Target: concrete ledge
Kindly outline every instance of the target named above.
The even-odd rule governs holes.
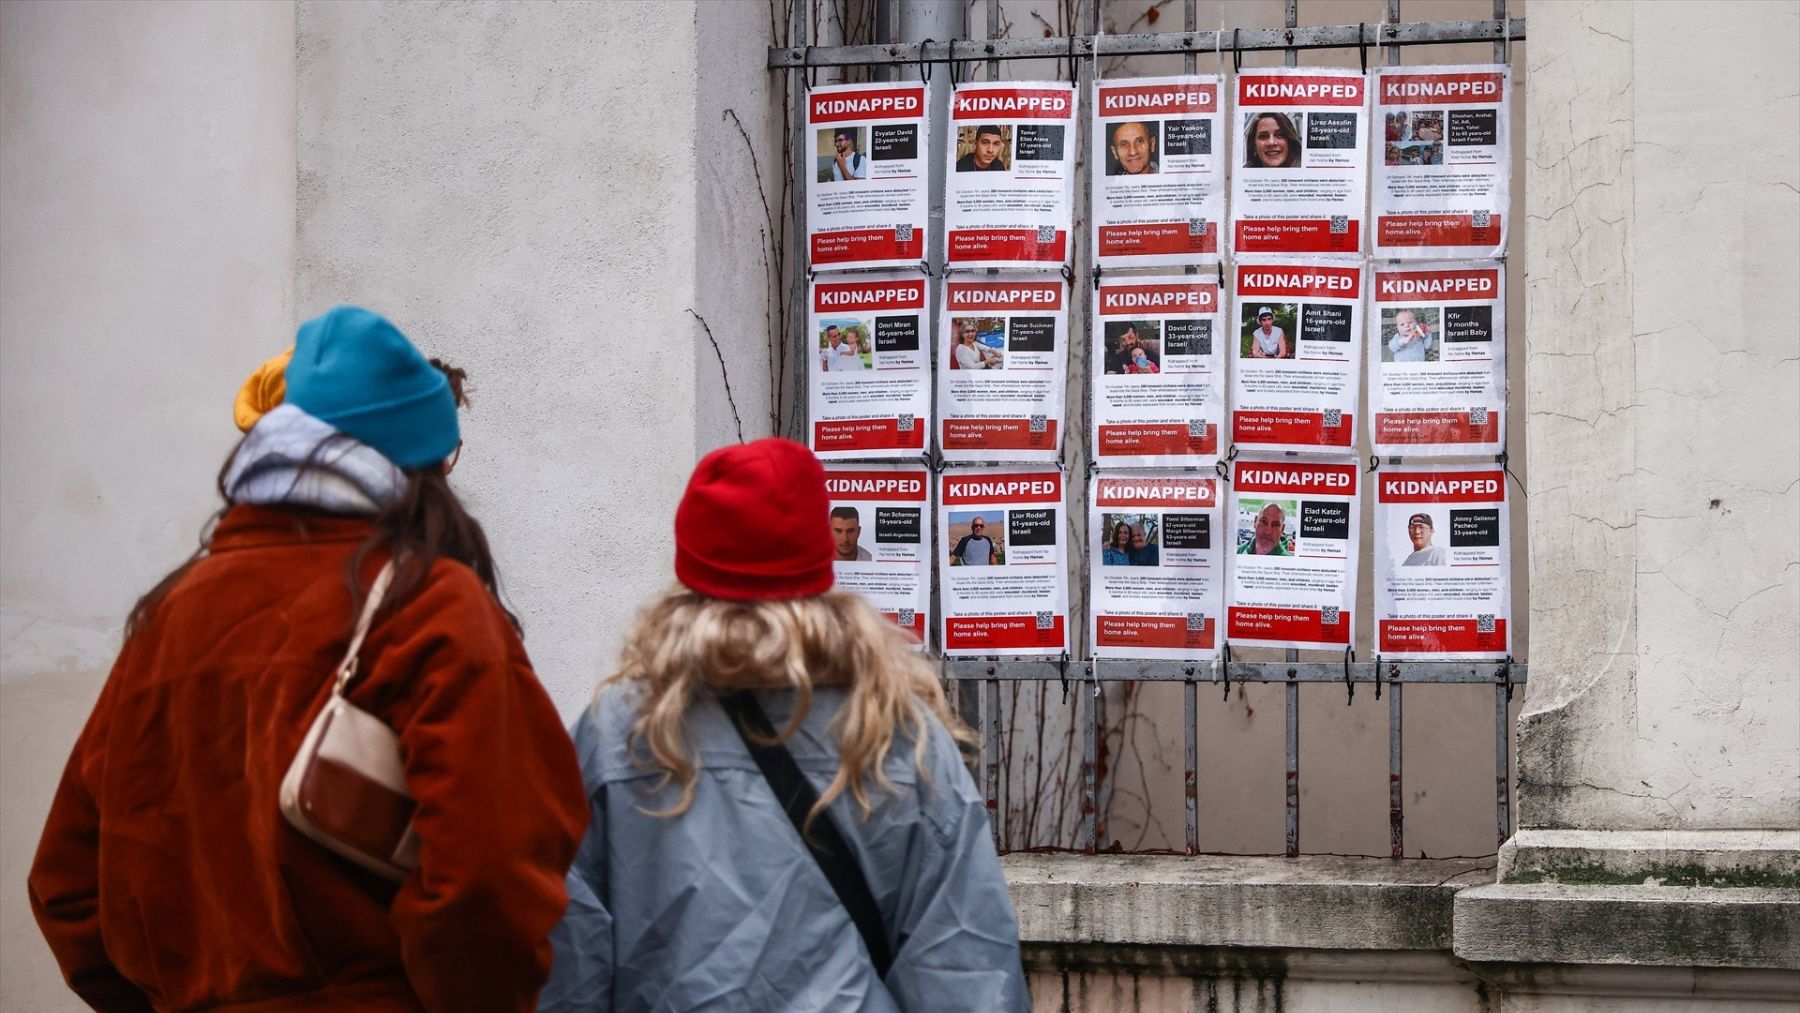
[[[1460,883],[1492,882],[1492,868],[1464,861],[1401,861],[1315,857],[1294,859],[1044,854],[1011,854],[1002,858],[1024,941],[1029,945],[1090,943],[1279,948],[1287,950],[1447,950],[1451,944],[1452,902]]]
[[[1800,969],[1800,891],[1748,887],[1725,889],[1659,886],[1575,886],[1543,883],[1490,885],[1463,890],[1454,900],[1455,955],[1470,962],[1569,964],[1626,964],[1659,966]]]
[[[1714,831],[1644,831],[1522,830],[1500,849],[1499,878],[1502,883],[1552,882],[1568,885],[1650,885],[1800,889],[1800,830]]]

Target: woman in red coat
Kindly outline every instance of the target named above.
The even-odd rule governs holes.
[[[463,509],[446,481],[446,463],[460,445],[452,386],[385,318],[343,306],[301,326],[285,375],[286,403],[259,418],[220,476],[227,505],[197,554],[139,600],[127,623],[125,644],[64,772],[29,878],[32,909],[72,988],[96,1010],[202,1009],[531,1010],[550,965],[547,937],[567,903],[562,882],[588,818],[578,764],[558,716],[531,669],[512,616],[497,602],[495,569],[481,528]],[[398,734],[418,842],[418,868],[398,885],[364,870],[301,835],[282,818],[278,797],[282,776],[330,693],[331,677],[375,574],[391,556],[397,572],[359,656],[361,669],[347,696]]]

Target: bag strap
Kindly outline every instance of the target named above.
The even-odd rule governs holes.
[[[885,978],[892,961],[884,923],[870,887],[847,842],[828,813],[822,812],[808,829],[805,820],[820,797],[784,744],[775,740],[777,732],[752,692],[740,690],[719,698],[753,758],[810,853],[855,924],[880,977]],[[751,732],[770,743],[765,744],[752,740]]]
[[[358,670],[358,654],[372,622],[394,577],[395,567],[394,561],[390,558],[380,570],[372,584],[360,614],[351,640],[342,659],[336,669],[333,695],[341,698]]]

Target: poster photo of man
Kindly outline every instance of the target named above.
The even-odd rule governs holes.
[[[822,326],[818,334],[817,356],[821,371],[831,373],[858,372],[872,368],[872,344],[867,323],[859,318],[835,318],[820,321]]]
[[[1240,357],[1251,359],[1293,359],[1295,355],[1299,305],[1295,303],[1257,302],[1245,301],[1241,311],[1241,336]]]
[[[1159,139],[1161,124],[1157,121],[1128,120],[1107,125],[1107,155],[1105,174],[1109,176],[1136,176],[1153,175],[1159,172]]]
[[[1011,163],[1011,125],[982,124],[974,127],[962,127],[958,129],[957,149],[958,157],[954,167],[957,172],[992,171],[1007,171]]]
[[[1436,535],[1433,516],[1425,511],[1411,514],[1407,523],[1407,538],[1401,545],[1410,545],[1411,551],[1401,562],[1401,566],[1443,566],[1449,563],[1447,550],[1441,546],[1432,544]]]
[[[950,511],[948,515],[947,538],[949,549],[948,563],[952,566],[978,566],[1001,565],[1005,564],[1005,545],[1006,515],[1004,510],[980,512]]]
[[[1236,534],[1237,554],[1278,557],[1291,557],[1294,552],[1293,526],[1297,523],[1298,501],[1289,499],[1247,499],[1241,499]]]
[[[818,183],[834,183],[867,180],[869,175],[869,160],[866,151],[867,127],[845,125],[817,130]]]

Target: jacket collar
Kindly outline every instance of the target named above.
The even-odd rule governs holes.
[[[229,507],[213,532],[210,551],[216,553],[252,548],[313,543],[355,543],[368,536],[374,525],[366,518],[334,516],[247,505]]]

